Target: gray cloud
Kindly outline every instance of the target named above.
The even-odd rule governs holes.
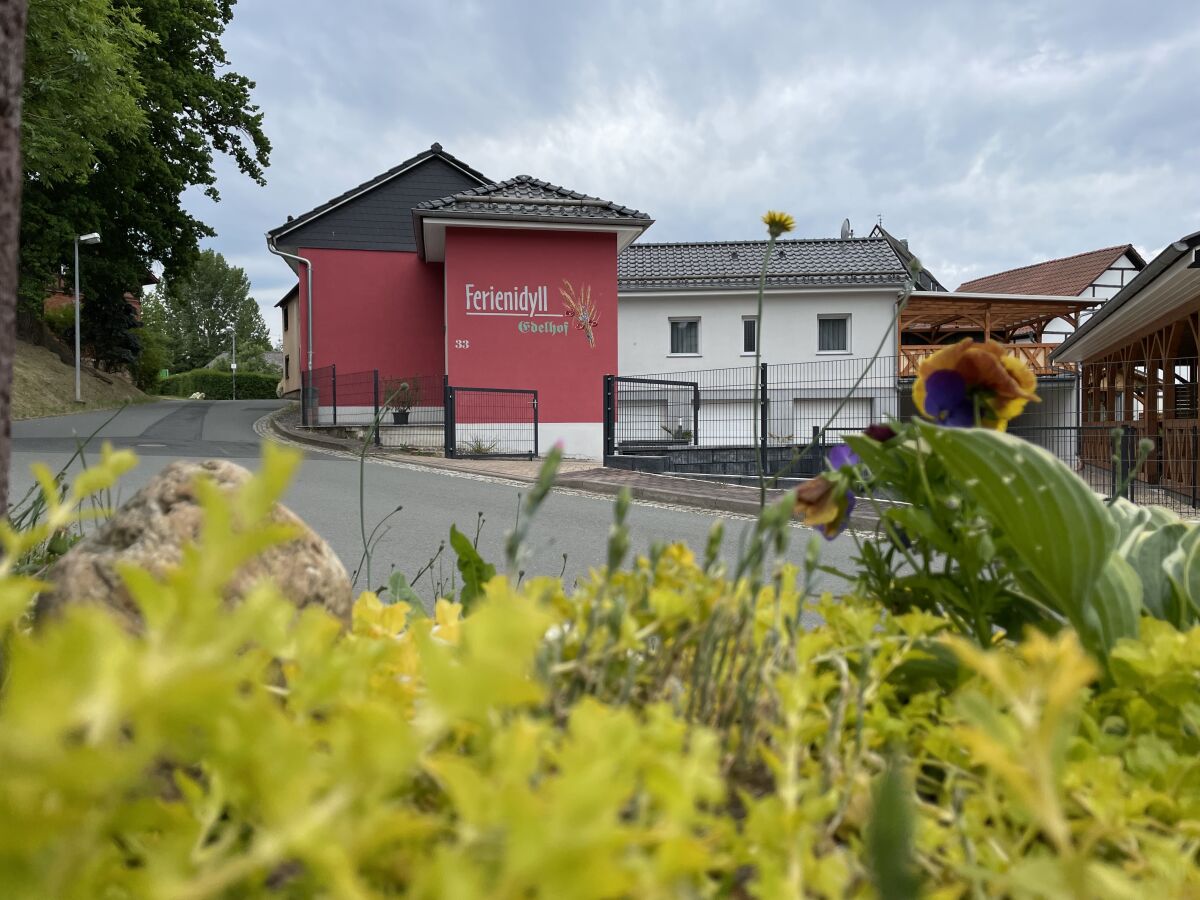
[[[1149,254],[1200,225],[1200,122],[1194,114],[1194,85],[1200,81],[1200,23],[1184,3],[1157,3],[1133,19],[1128,4],[821,3],[675,2],[320,2],[258,3],[242,0],[225,40],[234,68],[254,78],[274,150],[266,189],[220,167],[221,204],[189,195],[189,207],[220,232],[211,244],[247,270],[272,328],[279,326],[271,305],[293,282],[289,270],[265,251],[262,232],[437,142],[495,179],[525,172],[643,209],[658,219],[649,240],[756,237],[765,208],[792,211],[804,236],[833,236],[844,215],[864,234],[879,213],[948,285],[1008,267],[1128,241]]]

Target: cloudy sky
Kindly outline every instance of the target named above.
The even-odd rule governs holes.
[[[265,251],[263,232],[425,149],[434,141],[493,179],[528,174],[644,210],[656,219],[647,240],[735,239],[760,236],[762,211],[778,207],[796,216],[798,237],[834,237],[844,216],[864,235],[880,216],[951,289],[972,276],[1128,241],[1148,255],[1200,226],[1200,19],[1191,3],[973,3],[811,2],[534,0],[404,0],[241,0],[224,41],[234,68],[254,79],[274,149],[264,188],[221,166],[219,205],[189,194],[188,207],[219,231],[209,244],[246,269],[276,337],[280,326],[272,304],[295,280],[285,264]]]

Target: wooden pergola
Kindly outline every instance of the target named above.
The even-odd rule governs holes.
[[[1067,297],[916,291],[911,294],[898,319],[899,375],[903,377],[915,376],[920,361],[944,345],[968,336],[980,339],[990,338],[1008,345],[1032,367],[1037,374],[1048,375],[1074,369],[1072,365],[1052,365],[1048,357],[1056,345],[1041,343],[1046,327],[1059,318],[1077,328],[1081,312],[1102,304],[1102,299],[1086,297]]]

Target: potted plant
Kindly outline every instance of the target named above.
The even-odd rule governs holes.
[[[420,391],[419,382],[416,378],[405,378],[403,379],[392,379],[386,382],[384,388],[385,406],[392,410],[393,423],[399,425],[408,425],[411,408],[418,404]]]

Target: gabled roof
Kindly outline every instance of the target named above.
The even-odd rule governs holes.
[[[1122,339],[1135,336],[1138,328],[1144,326],[1168,313],[1170,304],[1179,300],[1178,296],[1168,298],[1170,302],[1158,307],[1139,311],[1138,298],[1155,285],[1158,279],[1185,257],[1192,259],[1186,269],[1200,269],[1200,230],[1181,238],[1166,247],[1127,284],[1052,352],[1052,359],[1067,361],[1084,361],[1092,355],[1117,343]]]
[[[290,288],[281,299],[273,305],[277,308],[281,308],[286,306],[291,299],[299,296],[299,282],[298,282]]]
[[[621,253],[618,260],[618,285],[622,292],[647,292],[682,289],[756,288],[760,276],[767,240],[722,242],[635,243]],[[870,238],[778,240],[768,269],[767,284],[769,288],[809,286],[900,286],[906,278],[905,267],[886,239]]]
[[[1058,296],[1079,296],[1090,286],[1122,255],[1127,255],[1139,270],[1145,267],[1145,262],[1131,244],[1124,244],[1017,268],[965,282],[957,288],[959,292],[994,293]]]
[[[478,218],[491,217],[522,220],[602,220],[609,222],[625,220],[648,226],[653,221],[647,214],[610,201],[584,194],[525,175],[520,175],[502,182],[489,184],[450,196],[421,203],[415,207],[414,213],[419,215],[436,214]]]
[[[453,166],[481,184],[488,184],[490,179],[442,149],[441,145],[435,142],[430,149],[408,159],[375,177],[353,188],[298,216],[291,217],[283,224],[267,232],[270,237],[278,237],[315,219],[327,212],[378,187],[405,172],[432,159],[437,158]]]
[[[909,248],[907,240],[895,237],[880,224],[876,224],[870,233],[869,237],[882,237],[888,241],[894,251],[907,269],[911,269],[913,263],[919,261]],[[946,289],[927,268],[922,266],[917,277],[916,290],[924,290],[945,291]]]

